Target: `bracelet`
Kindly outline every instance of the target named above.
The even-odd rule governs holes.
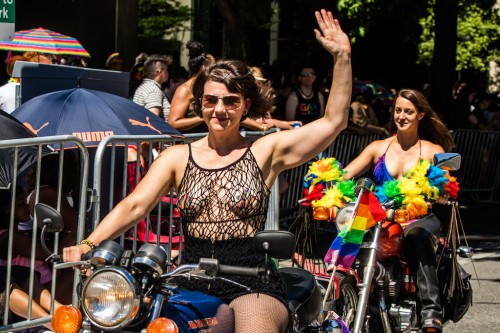
[[[266,131],[267,129],[268,128],[264,125],[261,126],[261,131]]]
[[[89,240],[87,239],[83,239],[80,243],[80,245],[87,245],[92,251],[95,247],[95,244]]]

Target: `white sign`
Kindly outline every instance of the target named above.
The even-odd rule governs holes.
[[[0,41],[6,40],[9,41],[14,37],[15,27],[15,0],[0,0]]]

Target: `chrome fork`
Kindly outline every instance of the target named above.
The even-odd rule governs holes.
[[[359,297],[356,316],[355,317],[354,324],[353,333],[361,333],[368,303],[370,290],[376,268],[377,261],[378,239],[379,241],[380,231],[382,226],[382,222],[378,222],[375,231],[372,242],[368,243],[369,252],[369,256],[363,274],[363,278],[362,283],[358,284],[359,290]]]

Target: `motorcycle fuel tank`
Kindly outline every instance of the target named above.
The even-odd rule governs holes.
[[[163,304],[161,316],[169,318],[176,322],[180,332],[234,332],[234,319],[231,308],[219,298],[197,291],[179,290],[173,290],[174,294],[168,297],[168,300]]]

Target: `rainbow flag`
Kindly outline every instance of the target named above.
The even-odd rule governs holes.
[[[353,222],[344,227],[333,241],[325,256],[324,261],[328,264],[332,264],[346,268],[351,268],[362,242],[365,230],[371,227],[386,217],[385,211],[375,195],[372,192],[366,191],[361,196],[356,214]]]

